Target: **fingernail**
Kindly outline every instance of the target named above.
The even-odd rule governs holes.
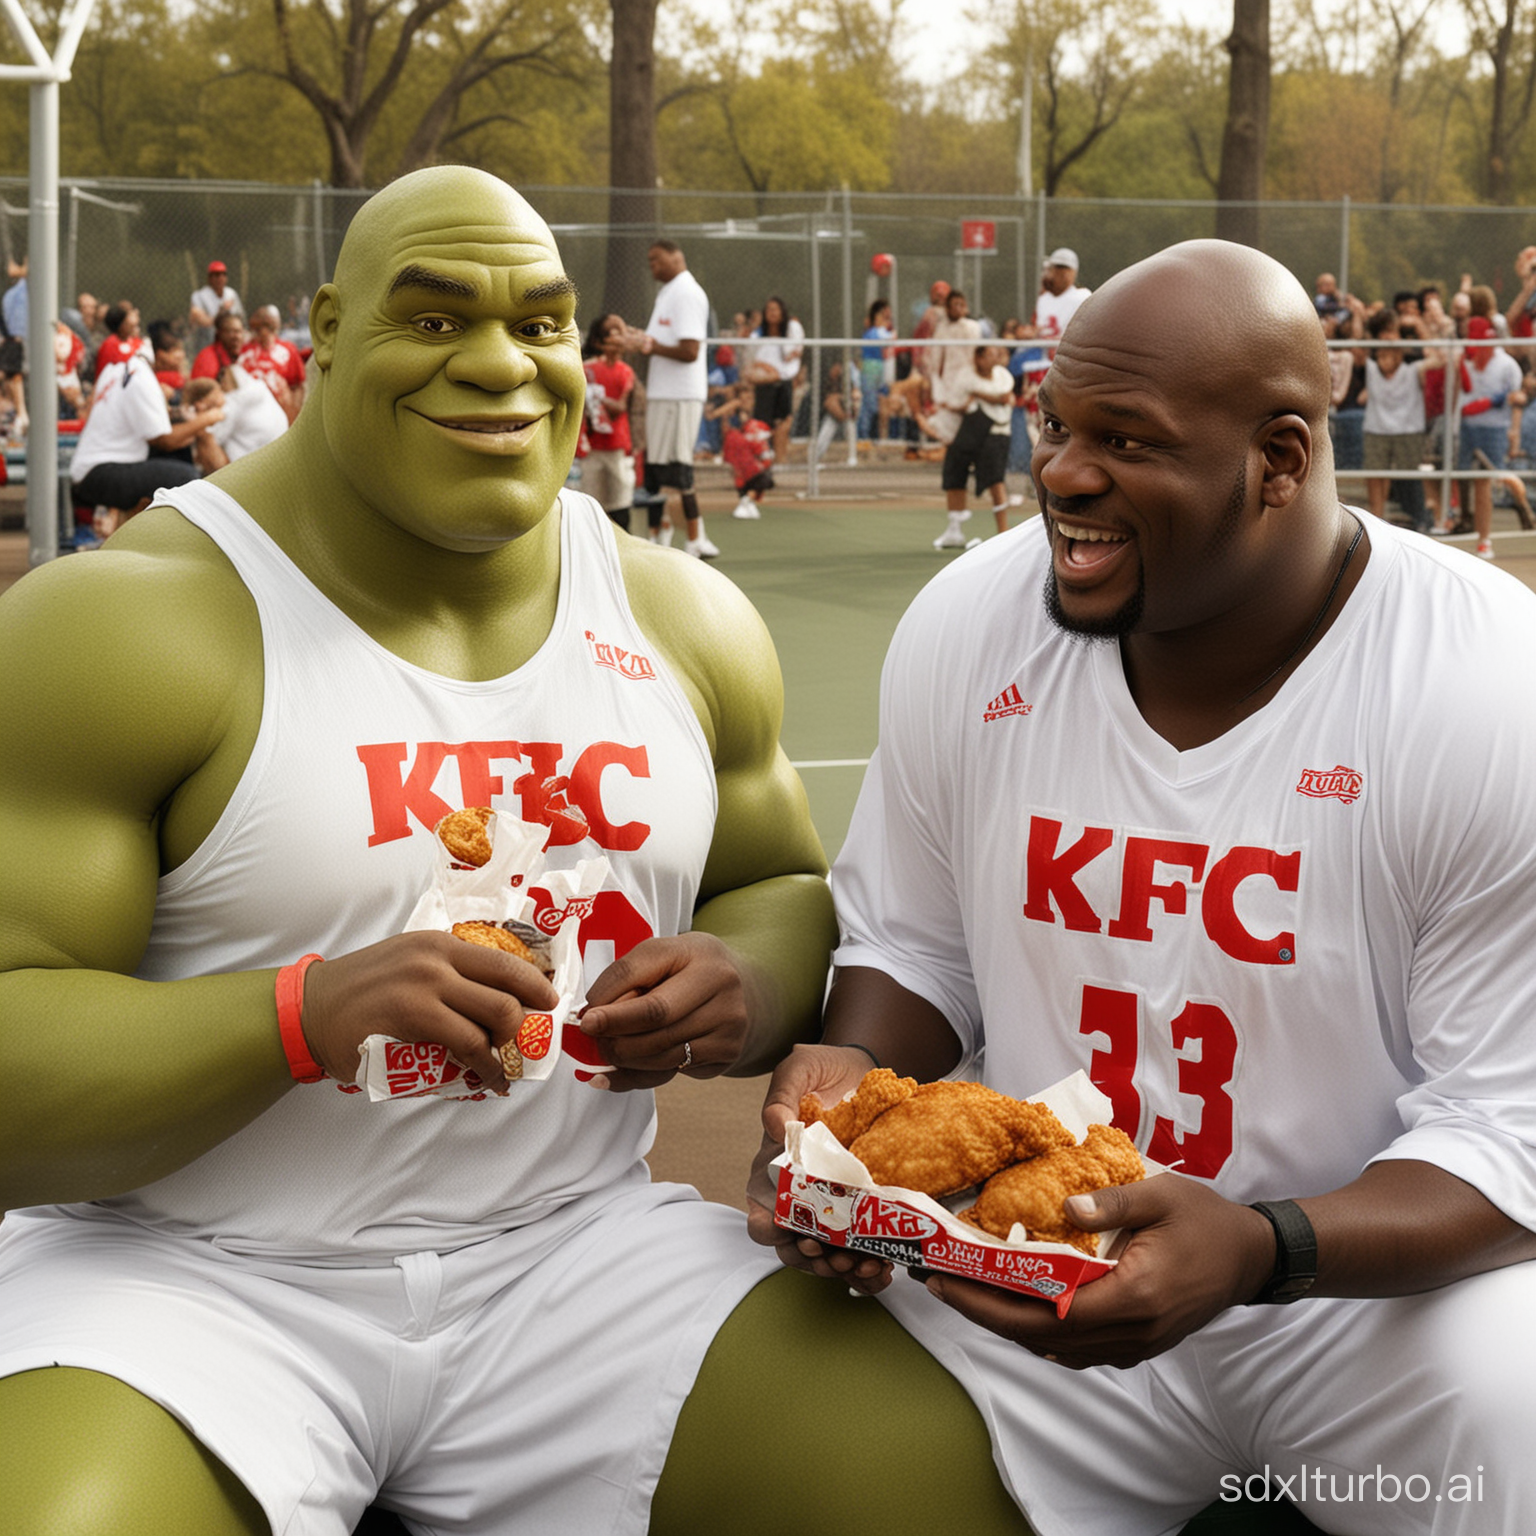
[[[1069,1215],[1078,1221],[1092,1221],[1099,1216],[1099,1205],[1097,1200],[1092,1194],[1079,1194],[1068,1197],[1065,1203]]]

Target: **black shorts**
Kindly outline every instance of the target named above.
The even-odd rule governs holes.
[[[101,464],[94,467],[72,488],[75,503],[91,506],[100,505],[131,512],[145,497],[153,497],[160,489],[181,486],[199,478],[199,472],[192,463],[174,458],[157,456],[132,464]]]
[[[773,383],[755,385],[754,390],[754,400],[753,413],[756,418],[771,427],[792,416],[794,409],[792,380],[779,380]]]
[[[774,481],[771,472],[767,470],[762,470],[737,487],[738,494],[743,495],[752,492],[764,493],[774,488]]]
[[[23,338],[7,335],[0,338],[0,374],[7,377],[23,374],[25,370],[25,354]]]
[[[941,488],[946,491],[965,490],[969,473],[974,473],[974,485],[978,496],[1005,479],[1011,433],[994,431],[992,419],[979,410],[966,414],[945,454],[941,472]]]
[[[684,492],[691,492],[694,487],[694,469],[692,464],[679,462],[657,463],[647,460],[644,469],[644,486],[647,492],[654,495],[669,487]]]

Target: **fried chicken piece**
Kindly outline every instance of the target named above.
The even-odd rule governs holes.
[[[490,860],[492,849],[489,826],[495,814],[489,806],[477,806],[451,812],[440,820],[435,830],[437,835],[453,858],[461,863],[479,868]]]
[[[453,924],[450,932],[456,937],[481,946],[500,950],[536,966],[540,963],[533,950],[518,936],[497,924],[484,921],[464,921]]]
[[[1127,1134],[1113,1126],[1091,1125],[1082,1143],[1038,1156],[1003,1169],[988,1180],[974,1205],[962,1213],[960,1218],[1004,1239],[1015,1223],[1023,1224],[1031,1240],[1066,1243],[1092,1256],[1097,1251],[1098,1233],[1082,1231],[1067,1218],[1062,1205],[1069,1196],[1141,1180],[1145,1176],[1141,1156]]]
[[[936,1082],[923,1085],[886,1112],[849,1147],[864,1164],[875,1183],[901,1186],[939,1197],[979,1184],[1012,1163],[1073,1142],[1071,1135],[1048,1107],[1017,1100],[975,1082]]]
[[[824,1106],[818,1095],[811,1093],[802,1097],[799,1107],[799,1118],[806,1126],[821,1121],[846,1149],[883,1114],[912,1095],[918,1086],[914,1078],[899,1077],[888,1068],[875,1068],[867,1072],[852,1095],[829,1107]]]

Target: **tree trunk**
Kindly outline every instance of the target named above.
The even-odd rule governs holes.
[[[1269,117],[1270,85],[1269,0],[1233,0],[1233,31],[1225,45],[1230,56],[1229,100],[1218,179],[1216,237],[1257,247],[1261,244],[1261,215]]]
[[[658,218],[654,40],[657,0],[610,0],[612,19],[612,51],[610,67],[610,228],[605,275],[604,310],[621,314],[632,324],[643,325],[649,313],[650,282],[645,257],[650,242],[659,232]]]

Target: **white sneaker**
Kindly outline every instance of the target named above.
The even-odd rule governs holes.
[[[957,530],[951,529],[946,531],[933,541],[934,550],[956,549],[968,547],[965,535]]]
[[[733,510],[732,515],[735,519],[748,520],[760,520],[761,514],[758,506],[751,498],[742,498]]]
[[[664,525],[657,529],[650,529],[647,535],[649,542],[664,547],[672,547],[674,530],[671,525]]]
[[[1477,556],[1487,560],[1491,560],[1495,559],[1495,552],[1491,541],[1485,540],[1477,544],[1476,552]]]
[[[701,533],[698,539],[690,539],[686,541],[685,546],[687,554],[696,558],[707,559],[715,559],[719,557],[720,551],[709,539],[706,534]]]

